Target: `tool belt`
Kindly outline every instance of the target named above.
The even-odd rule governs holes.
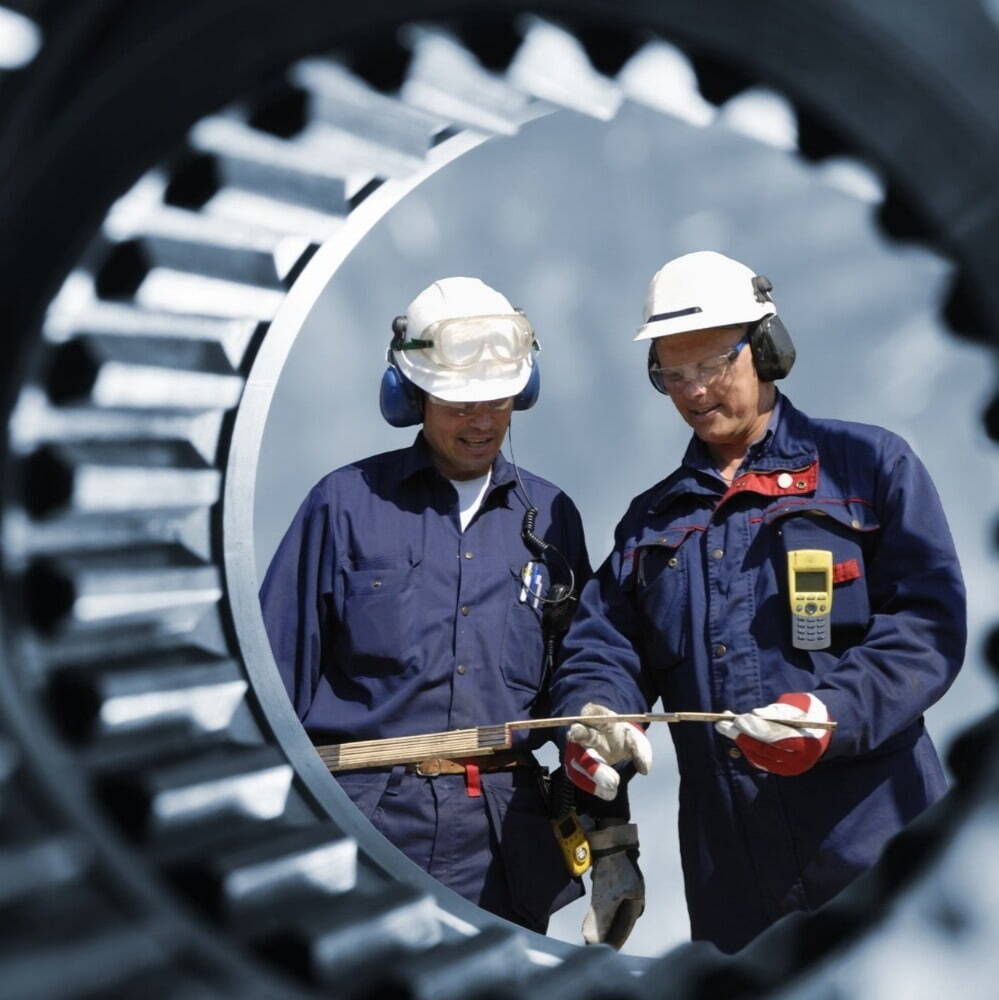
[[[429,777],[436,777],[440,775],[466,775],[471,768],[480,773],[487,773],[515,768],[527,767],[536,768],[538,763],[529,752],[510,750],[501,750],[487,756],[467,758],[430,757],[423,760],[405,765],[406,773]]]

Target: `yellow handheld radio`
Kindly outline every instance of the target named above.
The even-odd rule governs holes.
[[[827,550],[800,549],[788,551],[789,594],[792,625],[792,642],[795,649],[816,650],[827,648],[831,645],[830,619],[833,599],[832,553]]]

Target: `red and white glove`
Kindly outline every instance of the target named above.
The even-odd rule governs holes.
[[[564,755],[565,771],[571,781],[585,792],[610,802],[616,797],[620,780],[619,774],[611,765],[632,759],[639,773],[648,774],[652,765],[652,748],[643,730],[632,722],[615,721],[616,713],[599,704],[587,703],[579,714],[606,716],[608,722],[575,723],[570,727]]]
[[[826,729],[794,728],[765,720],[783,718],[816,721],[830,721],[826,706],[818,697],[809,693],[785,693],[775,703],[716,723],[715,727],[718,732],[734,741],[749,762],[762,770],[785,776],[798,775],[812,768],[826,750],[831,739],[831,731]]]

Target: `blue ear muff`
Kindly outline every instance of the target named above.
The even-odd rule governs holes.
[[[421,424],[423,417],[422,396],[419,389],[406,377],[394,363],[390,362],[385,371],[381,380],[379,402],[382,415],[391,426],[399,428]],[[532,408],[537,401],[540,391],[540,371],[537,361],[534,362],[527,384],[513,399],[513,409],[522,411]]]
[[[513,399],[513,409],[520,411],[529,409],[534,406],[538,399],[540,391],[540,368],[535,358],[527,384]]]
[[[382,415],[392,427],[404,427],[417,425],[422,422],[422,397],[419,390],[399,369],[395,364],[390,362],[384,373],[381,381],[379,401]]]

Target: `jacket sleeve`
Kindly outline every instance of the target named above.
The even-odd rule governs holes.
[[[881,535],[866,568],[872,614],[863,642],[846,650],[815,691],[837,723],[826,757],[851,756],[871,751],[918,720],[947,690],[962,665],[966,640],[965,590],[952,538],[935,488],[924,465],[901,439],[891,435],[874,497],[881,524]]]
[[[303,502],[271,561],[260,592],[260,597],[265,625],[282,680],[299,718],[304,720],[312,703],[329,645],[327,639],[327,610],[331,604],[336,558],[328,503],[318,485]]]
[[[645,712],[656,698],[644,683],[641,658],[641,623],[629,596],[620,585],[624,559],[623,529],[619,526],[614,549],[582,591],[578,610],[563,645],[561,662],[555,672],[552,685],[552,704],[555,715],[576,715],[587,702],[599,703],[618,712]]]

